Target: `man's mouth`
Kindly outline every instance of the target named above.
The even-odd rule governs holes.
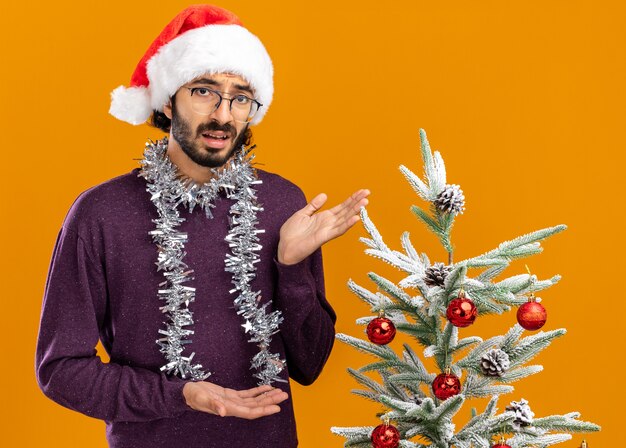
[[[228,135],[222,132],[206,132],[202,134],[202,135],[207,138],[219,139],[224,140],[228,138]]]
[[[222,131],[208,131],[202,133],[203,140],[207,143],[209,147],[217,149],[221,149],[225,147],[226,143],[230,136],[230,135]]]

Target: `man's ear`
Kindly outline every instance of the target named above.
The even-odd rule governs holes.
[[[171,121],[172,117],[171,97],[170,99],[166,105],[165,104],[163,108],[163,112]]]

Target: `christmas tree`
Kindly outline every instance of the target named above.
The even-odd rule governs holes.
[[[357,370],[349,368],[348,373],[366,389],[351,392],[383,405],[387,411],[376,414],[382,421],[379,426],[332,427],[331,431],[346,438],[345,447],[468,448],[545,447],[570,440],[572,433],[598,431],[599,425],[579,420],[579,412],[535,418],[527,400],[512,401],[500,413],[497,407],[500,396],[514,391],[512,383],[542,371],[542,365],[527,365],[536,355],[565,333],[565,328],[537,332],[546,321],[546,311],[535,292],[551,287],[560,280],[559,274],[543,281],[530,272],[495,280],[514,260],[541,253],[541,241],[566,229],[564,224],[535,231],[502,243],[496,248],[478,256],[454,262],[451,232],[455,218],[465,210],[465,198],[459,185],[446,183],[445,163],[439,152],[432,153],[424,131],[420,129],[421,151],[424,167],[424,181],[403,165],[399,168],[419,197],[429,204],[428,211],[417,206],[410,208],[416,217],[434,233],[448,253],[448,263],[431,263],[427,255],[416,251],[406,231],[401,236],[402,251],[390,249],[363,207],[360,217],[370,238],[360,238],[367,246],[366,253],[382,260],[406,274],[398,284],[371,271],[368,275],[378,289],[373,292],[349,280],[348,287],[378,315],[359,318],[356,324],[367,325],[367,340],[339,333],[338,339],[377,359]],[[459,337],[459,328],[469,327],[477,317],[508,312],[517,307],[517,321],[507,333],[484,340],[476,336]],[[422,356],[433,359],[438,372],[429,372],[416,349],[404,342],[401,357],[386,345],[395,337],[396,331],[406,334],[423,347]],[[478,397],[491,397],[481,414],[471,408],[471,419],[458,430],[452,420],[467,400]],[[380,382],[367,375],[368,371],[379,373]],[[481,272],[470,277],[470,270]]]

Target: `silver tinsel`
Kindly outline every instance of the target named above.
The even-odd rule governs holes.
[[[458,184],[447,184],[434,201],[435,206],[441,211],[454,214],[462,214],[465,208],[465,200],[464,195]]]
[[[235,309],[245,322],[242,326],[246,334],[250,334],[249,342],[256,343],[260,351],[251,359],[251,368],[257,369],[255,375],[259,385],[270,384],[274,381],[287,382],[278,376],[287,363],[279,358],[279,354],[269,352],[271,336],[279,331],[278,326],[283,321],[280,311],[266,312],[268,304],[258,307],[260,290],[255,292],[250,289],[250,282],[255,276],[255,264],[261,260],[257,253],[261,248],[257,234],[265,232],[254,228],[257,223],[256,212],[264,210],[257,202],[253,185],[260,184],[250,163],[255,157],[243,145],[221,169],[212,169],[213,177],[209,182],[199,185],[189,179],[181,179],[176,167],[167,156],[167,136],[161,140],[146,143],[139,176],[144,177],[148,183],[147,189],[160,217],[153,221],[157,228],[149,232],[158,248],[157,271],[163,270],[165,281],[159,284],[158,298],[166,303],[159,309],[169,317],[166,327],[158,332],[165,336],[156,340],[167,362],[161,367],[161,371],[197,381],[210,377],[210,372],[205,372],[202,365],[191,363],[195,353],[183,356],[184,346],[193,342],[186,337],[192,334],[193,317],[188,305],[195,300],[195,288],[183,284],[192,279],[192,271],[183,261],[185,254],[184,247],[188,235],[175,229],[186,219],[181,217],[177,208],[181,203],[192,212],[195,206],[202,207],[208,219],[212,218],[211,209],[220,190],[225,191],[227,197],[235,201],[229,212],[230,229],[225,238],[232,250],[225,257],[225,271],[232,273],[232,278]]]
[[[534,415],[528,404],[527,400],[523,399],[518,402],[512,401],[509,406],[505,407],[507,411],[515,412],[515,418],[513,422],[513,426],[518,430],[523,426],[528,426],[532,424]]]
[[[509,355],[501,349],[491,349],[482,356],[480,365],[483,373],[488,376],[502,376],[508,369],[510,365]]]

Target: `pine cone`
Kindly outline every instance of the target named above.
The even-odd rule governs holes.
[[[491,376],[502,376],[510,366],[510,362],[508,354],[502,350],[498,349],[491,349],[482,356],[480,365],[484,375]]]
[[[426,269],[424,279],[425,283],[429,286],[438,286],[443,287],[445,279],[451,270],[451,267],[446,265],[441,262],[437,262],[430,266]]]
[[[459,185],[455,184],[448,184],[433,202],[438,209],[444,212],[456,214],[462,214],[464,210],[465,199],[462,191]]]
[[[506,410],[514,412],[516,416],[515,420],[513,422],[513,426],[519,430],[523,426],[527,426],[531,425],[533,420],[534,414],[528,405],[528,403],[525,399],[521,399],[521,401],[517,402],[513,401],[510,405],[506,407]]]

